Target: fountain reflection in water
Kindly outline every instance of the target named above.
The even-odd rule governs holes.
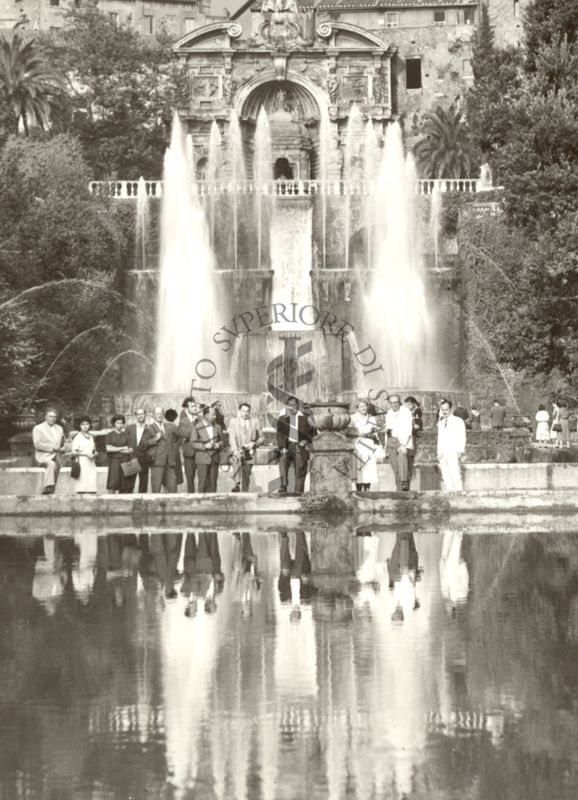
[[[373,245],[373,271],[369,290],[366,296],[366,308],[370,340],[384,367],[384,372],[377,373],[380,383],[402,387],[426,386],[434,381],[428,345],[432,337],[432,327],[426,299],[424,263],[420,254],[418,220],[415,198],[415,165],[411,156],[404,157],[401,129],[397,122],[387,127],[372,216],[375,223],[375,237]]]
[[[255,211],[257,219],[257,252],[258,268],[261,269],[264,254],[263,249],[263,233],[268,230],[272,211],[273,197],[267,193],[267,186],[272,177],[272,166],[273,160],[272,151],[271,134],[268,117],[266,110],[262,107],[258,116],[254,144],[254,172],[253,176],[255,184]]]
[[[186,390],[190,387],[196,362],[213,354],[212,335],[215,323],[214,312],[216,308],[214,262],[205,215],[195,189],[191,142],[186,140],[181,122],[175,114],[170,145],[165,155],[163,201],[161,215],[161,257],[158,302],[158,332],[155,377],[155,391]],[[221,377],[224,370],[217,371]]]
[[[149,203],[148,199],[145,179],[141,176],[138,182],[137,192],[136,213],[135,257],[135,269],[146,269],[146,258],[147,234],[149,219]]]

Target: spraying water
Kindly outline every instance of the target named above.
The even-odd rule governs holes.
[[[378,373],[380,384],[402,387],[423,386],[431,377],[427,344],[431,339],[431,327],[426,301],[424,264],[420,255],[419,237],[416,222],[418,215],[415,205],[415,166],[411,157],[405,160],[400,125],[394,122],[387,128],[375,196],[372,216],[376,224],[376,232],[371,283],[366,298],[366,309],[370,340],[385,370]]]
[[[267,184],[272,178],[272,164],[273,160],[272,151],[271,134],[268,117],[265,107],[262,107],[258,116],[254,144],[254,160],[253,164],[255,188],[255,208],[257,220],[258,260],[258,268],[261,269],[263,252],[263,232],[265,225],[265,212],[272,202],[272,198],[267,195]]]
[[[145,178],[141,176],[138,182],[137,192],[136,215],[135,255],[135,269],[146,269],[146,254],[147,234],[149,218],[149,210]]]
[[[430,227],[434,250],[434,263],[436,271],[439,267],[439,239],[441,219],[442,209],[442,197],[438,182],[436,183],[431,194]]]
[[[363,162],[364,166],[364,176],[365,186],[368,187],[374,182],[376,171],[379,161],[379,151],[377,137],[372,119],[368,119],[365,134]],[[372,262],[372,255],[373,249],[372,245],[373,225],[373,206],[374,200],[371,193],[367,190],[366,201],[366,262],[369,266]]]
[[[211,246],[214,247],[215,217],[215,184],[220,175],[222,159],[222,139],[219,127],[217,121],[213,120],[210,133],[208,158],[207,167],[207,182],[209,183],[208,202],[208,209],[210,225],[211,239]]]
[[[362,118],[358,107],[355,104],[351,109],[348,121],[346,134],[344,160],[344,178],[350,182],[361,179],[360,141],[362,130]],[[345,226],[345,268],[349,269],[349,242],[351,234],[351,191],[346,191]]]
[[[328,186],[329,166],[332,154],[333,146],[331,130],[331,124],[327,105],[321,104],[320,109],[319,152],[319,168],[322,185],[321,201],[322,207],[322,248],[323,268],[326,268],[327,242],[327,194]]]
[[[239,198],[241,194],[242,185],[246,178],[245,173],[244,158],[241,131],[238,118],[236,113],[233,108],[230,113],[230,119],[227,143],[227,153],[226,158],[230,172],[230,176],[233,187],[233,256],[234,268],[238,269],[239,218]]]
[[[190,141],[186,141],[180,118],[175,113],[170,145],[165,155],[163,195],[161,218],[161,255],[158,309],[158,333],[155,375],[155,392],[189,390],[195,370],[195,366],[200,359],[213,358],[212,332],[215,326],[215,311],[217,307],[214,286],[214,263],[206,219],[194,186],[194,170],[191,162],[192,150]]]

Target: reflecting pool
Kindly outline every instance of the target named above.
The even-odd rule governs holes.
[[[40,536],[0,536],[0,798],[36,800],[162,798],[168,800],[375,800],[379,798],[573,800],[578,796],[578,539],[572,533],[467,535],[450,529],[429,533],[322,528],[258,533],[249,529]]]

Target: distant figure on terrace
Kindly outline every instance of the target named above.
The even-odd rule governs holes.
[[[536,442],[543,443],[549,443],[549,424],[550,416],[544,405],[541,404],[535,416],[536,426]]]
[[[203,493],[213,493],[217,491],[217,484],[220,459],[220,454],[224,445],[221,426],[216,422],[216,410],[211,406],[204,406],[202,418],[193,427],[190,440],[191,445],[194,450],[198,477],[198,492]]]
[[[355,481],[357,491],[369,491],[372,483],[377,484],[378,480],[377,465],[377,456],[380,443],[377,433],[378,427],[375,417],[369,414],[368,403],[365,399],[359,399],[357,406],[357,410],[351,417],[351,426],[357,430],[358,436],[355,441],[354,460],[356,472]]]
[[[309,449],[316,432],[310,421],[309,417],[299,410],[299,402],[296,397],[292,396],[287,399],[286,406],[288,413],[279,417],[277,424],[277,445],[281,455],[279,463],[280,477],[280,487],[279,492],[283,494],[287,493],[289,465],[293,463],[295,471],[296,493],[303,493],[309,458]]]
[[[470,425],[470,430],[475,431],[481,431],[481,414],[479,410],[476,406],[472,406],[470,413],[471,420]]]
[[[89,416],[82,416],[79,420],[79,432],[72,437],[71,452],[78,458],[80,469],[80,475],[74,482],[74,489],[76,493],[83,494],[93,494],[97,492],[97,483],[96,448],[94,439],[90,432],[91,421]]]
[[[410,483],[408,452],[413,448],[413,420],[412,413],[406,406],[401,404],[400,395],[394,394],[389,396],[388,401],[390,407],[386,415],[385,424],[387,435],[387,454],[395,479],[397,491],[409,491]]]
[[[506,408],[496,399],[494,402],[489,414],[491,427],[492,429],[503,430],[505,425]]]
[[[559,417],[561,429],[560,434],[560,445],[563,447],[570,448],[570,442],[569,415],[569,410],[566,402],[562,401],[560,403]]]
[[[37,464],[45,469],[42,494],[50,494],[54,493],[60,469],[62,465],[62,455],[64,451],[64,432],[62,427],[56,423],[57,413],[53,407],[46,411],[45,421],[33,427],[33,442],[35,450],[35,459]]]
[[[452,403],[448,400],[444,400],[441,405],[441,418],[438,423],[437,455],[445,491],[450,492],[462,491],[463,487],[460,463],[464,454],[466,443],[466,429],[464,421],[452,413]]]
[[[550,441],[557,447],[561,446],[561,433],[562,429],[560,419],[560,406],[558,401],[556,398],[552,403],[552,411],[550,435]]]
[[[250,481],[256,450],[265,441],[260,433],[257,419],[251,417],[251,407],[249,403],[243,401],[239,406],[238,416],[230,421],[228,430],[234,481],[233,492],[249,492]]]

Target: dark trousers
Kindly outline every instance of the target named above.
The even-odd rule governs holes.
[[[138,474],[130,477],[130,488],[127,490],[131,493],[133,493],[137,478],[138,478],[138,493],[145,493],[148,491],[149,467],[145,465]]]
[[[167,464],[168,465],[157,466],[153,466],[150,468],[151,476],[151,493],[160,493],[164,484],[168,493],[177,493],[177,484],[175,467]]]
[[[294,465],[296,476],[296,492],[301,493],[304,491],[304,487],[309,457],[308,451],[294,443],[288,443],[287,452],[281,455],[279,463],[281,486],[282,490],[287,488],[289,467],[292,462]]]
[[[217,482],[219,465],[215,462],[210,464],[197,464],[198,486],[198,491],[201,493],[215,493],[217,490]]]
[[[387,453],[391,467],[393,471],[395,479],[397,491],[401,491],[404,485],[407,487],[409,482],[409,472],[408,457],[407,453],[398,453],[400,443],[398,439],[394,437],[389,437],[387,443]]]
[[[187,486],[187,493],[195,493],[195,487],[194,483],[197,470],[197,464],[196,466],[195,456],[184,456],[184,468]]]

